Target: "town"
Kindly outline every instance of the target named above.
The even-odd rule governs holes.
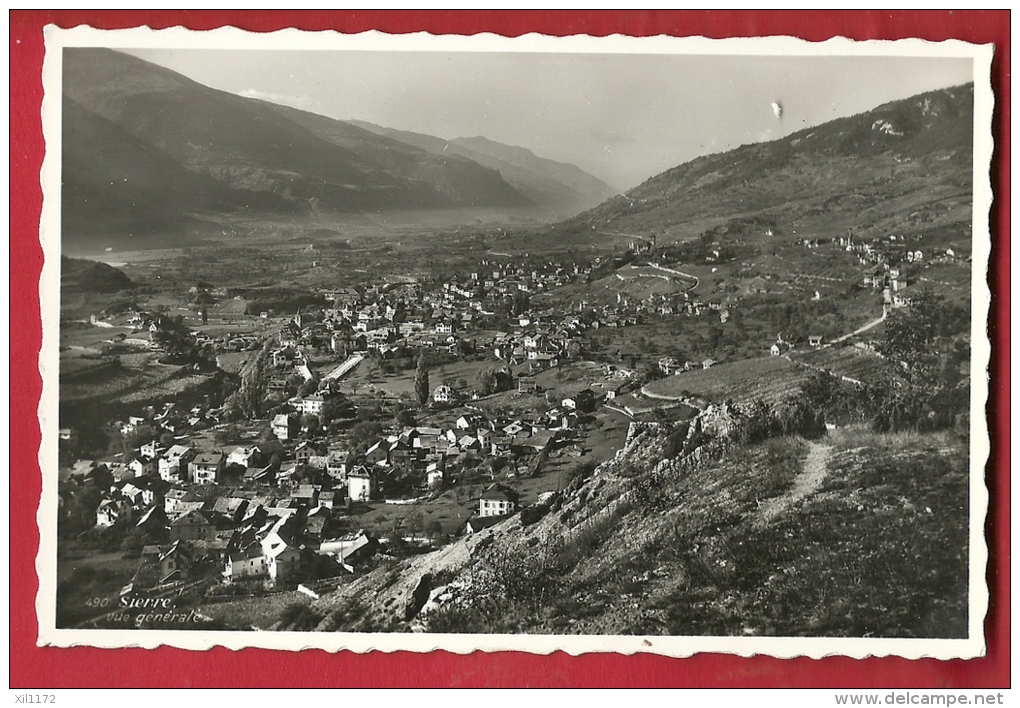
[[[827,238],[794,238],[774,247],[773,261],[822,256],[832,265],[828,276],[776,279],[764,272],[769,258],[740,263],[741,241],[720,253],[708,237],[688,248],[656,247],[655,238],[630,242],[621,253],[537,264],[489,255],[429,288],[407,274],[353,287],[321,287],[291,314],[271,309],[254,311],[225,287],[193,286],[176,316],[169,307],[115,306],[89,315],[89,328],[110,336],[97,343],[103,354],[64,375],[69,389],[81,376],[116,376],[127,361],[156,359],[203,382],[228,376],[216,395],[173,395],[106,422],[91,421],[108,431],[108,455],[87,455],[77,426],[61,428],[60,528],[79,539],[77,553],[123,553],[121,594],[200,592],[206,597],[264,594],[295,586],[313,595],[387,559],[429,552],[459,536],[485,529],[554,494],[584,469],[609,459],[622,447],[632,420],[685,420],[717,399],[711,389],[699,390],[698,377],[714,367],[732,377],[744,367],[782,360],[801,377],[820,369],[843,376],[880,358],[862,336],[842,347],[838,331],[790,322],[790,295],[830,307],[833,294],[848,286],[883,319],[889,309],[906,306],[913,286],[963,264],[953,247],[926,256],[902,237],[863,239],[849,233]],[[736,324],[745,337],[752,324],[743,312],[755,312],[772,299],[785,329],[759,336],[757,348],[724,351],[725,331]],[[660,347],[650,338],[665,327],[679,327],[704,348]],[[708,289],[720,270],[752,287]],[[825,349],[853,353],[816,362]],[[785,391],[785,373],[771,379]],[[71,611],[74,620],[96,619]]]

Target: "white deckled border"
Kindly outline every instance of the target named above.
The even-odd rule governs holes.
[[[751,656],[761,654],[779,658],[845,656],[857,658],[889,656],[944,659],[977,657],[986,653],[983,626],[990,600],[985,579],[988,553],[984,532],[989,497],[984,475],[990,452],[986,410],[991,349],[988,330],[991,296],[987,280],[991,246],[989,220],[992,197],[990,170],[993,142],[991,130],[993,95],[990,81],[993,45],[978,46],[955,40],[935,43],[917,39],[859,42],[840,37],[817,43],[789,37],[709,39],[702,37],[554,37],[532,34],[512,39],[493,34],[466,36],[437,36],[425,33],[389,35],[374,31],[349,36],[332,31],[308,32],[292,29],[257,34],[231,27],[199,32],[180,27],[156,30],[145,27],[120,30],[98,30],[84,25],[67,30],[48,25],[45,31],[43,127],[47,148],[41,173],[44,201],[39,235],[45,260],[39,284],[43,329],[39,368],[44,383],[38,411],[42,437],[38,461],[43,472],[41,501],[37,516],[41,541],[36,563],[40,586],[36,601],[40,646],[87,646],[107,648],[170,646],[201,651],[219,646],[235,650],[252,647],[295,651],[314,648],[334,652],[403,651],[426,652],[439,649],[461,654],[510,650],[542,654],[563,651],[573,655],[591,652],[650,653],[680,657],[706,652]],[[974,62],[974,168],[972,288],[969,635],[966,639],[928,639],[472,635],[316,633],[143,630],[76,630],[55,628],[59,329],[62,47],[144,48],[372,51],[537,52],[628,54],[699,54],[817,56],[833,55],[973,58]]]

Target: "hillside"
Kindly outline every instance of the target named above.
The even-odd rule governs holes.
[[[156,148],[65,96],[63,107],[62,202],[62,229],[65,251],[94,250],[100,247],[153,243],[169,234],[182,241],[216,228],[208,219],[218,213],[250,209],[286,213],[294,208],[278,196],[231,188],[208,175],[194,173]]]
[[[133,288],[134,284],[128,276],[118,269],[104,263],[65,257],[61,257],[61,289],[63,293],[113,293]]]
[[[570,216],[596,205],[618,193],[615,189],[575,166],[540,157],[525,148],[503,144],[483,137],[459,138],[449,141],[433,136],[387,128],[361,121],[351,121],[354,125],[439,156],[456,155],[499,172],[512,187],[548,212],[563,217]]]
[[[763,218],[776,226],[775,236],[839,236],[849,228],[865,237],[898,233],[922,236],[949,237],[969,234],[972,185],[973,84],[936,91],[887,104],[868,112],[806,129],[777,141],[743,146],[729,152],[701,157],[653,177],[632,190],[550,229],[542,238],[552,234],[565,241],[593,241],[659,234],[659,244],[690,239],[733,218]]]

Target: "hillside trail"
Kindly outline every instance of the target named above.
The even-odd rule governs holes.
[[[832,452],[831,446],[813,442],[809,442],[809,450],[801,471],[794,480],[792,488],[783,495],[769,500],[760,506],[759,515],[753,524],[756,529],[764,528],[777,516],[791,506],[813,492],[820,486],[828,471],[828,461]]]

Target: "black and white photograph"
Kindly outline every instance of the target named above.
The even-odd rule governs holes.
[[[568,38],[163,30],[104,30],[47,30],[42,301],[44,312],[39,642],[54,645],[449,650],[592,651],[971,658],[984,652],[988,360],[991,50],[962,42]]]

